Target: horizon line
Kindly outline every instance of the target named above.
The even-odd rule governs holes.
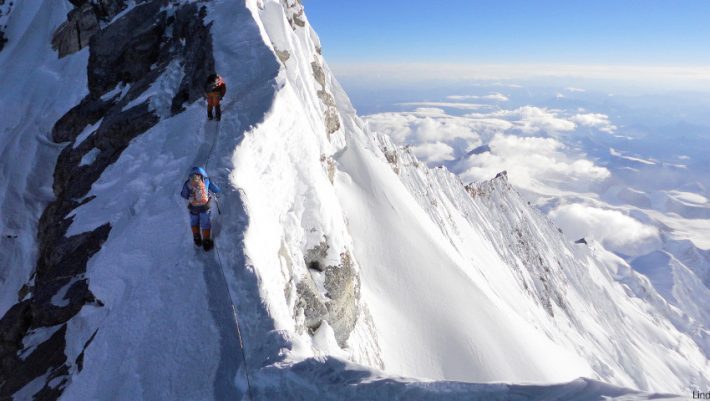
[[[450,81],[481,80],[547,79],[552,78],[608,80],[612,81],[621,80],[637,83],[642,82],[675,86],[689,86],[697,89],[701,86],[710,89],[710,65],[645,65],[623,64],[584,64],[562,63],[438,63],[418,62],[414,63],[398,62],[337,62],[328,64],[338,78],[352,78],[366,75],[371,78],[392,79],[396,81],[415,81],[438,80]]]

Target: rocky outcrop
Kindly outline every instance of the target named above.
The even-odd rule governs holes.
[[[274,50],[281,63],[284,64],[288,61],[289,57],[290,59],[290,54],[288,50],[283,50],[283,51],[276,49]]]
[[[305,15],[304,8],[300,0],[283,0],[283,4],[285,9],[287,13],[287,19],[290,25],[294,30],[305,27]]]
[[[322,154],[320,160],[324,167],[327,175],[332,185],[335,177],[336,168],[335,159],[331,156],[327,156],[324,154]]]
[[[334,331],[336,340],[341,347],[345,347],[348,339],[356,324],[360,310],[360,281],[350,252],[346,250],[340,254],[340,264],[324,266],[323,260],[326,256],[328,251],[327,239],[318,246],[306,252],[305,261],[310,273],[300,279],[297,285],[297,299],[293,313],[296,317],[303,313],[303,326],[312,334],[319,328],[323,321],[327,321]],[[319,291],[316,281],[322,282],[323,292]]]
[[[400,170],[399,165],[399,160],[397,152],[395,150],[391,150],[389,149],[385,146],[382,150],[385,157],[387,161],[395,173],[395,174],[399,174]]]
[[[67,14],[67,20],[58,27],[53,35],[52,42],[52,46],[58,53],[60,58],[78,51],[87,46],[90,40],[100,29],[100,21],[108,21],[122,11],[126,6],[124,0],[70,0],[76,6]]]
[[[88,280],[84,275],[88,261],[109,237],[112,228],[108,222],[92,231],[68,237],[66,233],[72,222],[71,212],[79,206],[95,199],[87,194],[106,168],[115,162],[133,139],[161,121],[149,99],[139,99],[173,61],[183,64],[183,77],[170,105],[170,112],[177,113],[183,109],[183,104],[201,98],[201,85],[214,70],[214,64],[209,26],[204,24],[205,10],[193,3],[166,7],[163,0],[154,0],[141,3],[109,25],[93,33],[89,42],[88,84],[89,95],[56,122],[51,134],[56,143],[68,143],[59,156],[55,167],[53,188],[55,199],[43,212],[38,225],[39,254],[33,276],[21,292],[19,301],[0,320],[0,399],[6,399],[39,376],[46,375],[43,388],[35,395],[35,399],[52,400],[60,396],[71,371],[81,368],[83,351],[75,360],[68,360],[65,350],[67,322],[85,307],[100,307],[104,305],[90,291]],[[114,5],[120,2],[75,0],[74,15],[111,15],[117,8],[106,9],[107,14],[97,14],[96,7]],[[30,350],[24,350],[23,339],[39,330],[55,330],[51,336]],[[99,152],[91,164],[82,165],[81,160],[89,151]],[[79,139],[81,133],[88,127],[98,124],[96,129]],[[63,295],[59,306],[54,303],[61,290]],[[127,89],[123,91],[113,91],[118,87]]]
[[[349,252],[346,251],[341,254],[341,260],[339,266],[328,266],[325,271],[325,275],[324,286],[327,291],[325,295],[328,299],[327,306],[329,314],[328,322],[334,330],[336,339],[339,345],[344,348],[351,332],[354,328],[358,317],[360,297],[360,285],[359,276],[354,268],[352,258]]]
[[[311,63],[311,65],[316,82],[321,86],[321,89],[317,91],[317,95],[325,107],[325,111],[324,120],[327,134],[329,138],[334,133],[339,130],[341,126],[340,119],[335,102],[334,97],[326,89],[326,77],[323,69],[319,62],[315,61]]]
[[[13,7],[14,3],[12,2],[7,2],[4,0],[0,0],[0,51],[2,51],[4,47],[8,40],[5,34],[5,31],[7,27],[6,24]]]

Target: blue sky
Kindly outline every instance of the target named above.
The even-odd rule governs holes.
[[[702,66],[710,64],[710,0],[661,1],[657,0],[599,0],[593,1],[523,0],[487,1],[467,0],[427,1],[405,0],[361,0],[357,1],[303,0],[308,18],[320,36],[326,57],[331,64],[364,63],[490,63],[517,64],[521,63]]]

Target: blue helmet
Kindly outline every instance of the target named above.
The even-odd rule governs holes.
[[[191,171],[191,175],[196,174],[197,174],[205,178],[209,177],[208,176],[205,169],[203,167],[197,166],[195,167],[193,167]]]

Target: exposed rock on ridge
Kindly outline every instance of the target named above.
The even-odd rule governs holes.
[[[0,0],[0,51],[2,51],[4,47],[8,40],[5,34],[6,26],[6,22],[12,10],[14,3],[8,2],[5,0]]]
[[[76,52],[87,46],[91,37],[101,29],[100,23],[109,21],[126,7],[125,1],[121,0],[69,0],[76,6],[67,14],[67,20],[57,28],[53,35],[52,42],[52,46],[58,53],[60,58]]]
[[[360,280],[349,252],[343,251],[339,265],[322,267],[321,263],[317,261],[307,261],[307,265],[311,271],[299,281],[296,288],[298,297],[294,312],[296,316],[303,312],[304,320],[303,325],[312,333],[319,328],[323,321],[327,321],[334,330],[336,339],[341,347],[345,347],[348,339],[357,321],[359,310],[360,288]],[[324,258],[325,254],[316,249],[309,253],[311,257]],[[315,280],[322,279],[325,294],[320,294]]]
[[[192,3],[166,9],[162,0],[145,1],[100,31],[98,23],[92,26],[88,72],[89,95],[57,121],[53,129],[52,138],[57,143],[69,142],[59,156],[54,172],[53,188],[56,199],[46,208],[39,221],[39,255],[33,276],[20,293],[20,300],[0,320],[0,399],[6,399],[34,379],[46,374],[43,387],[35,395],[35,399],[52,400],[60,396],[72,371],[81,369],[83,352],[74,360],[68,360],[65,350],[67,322],[85,306],[101,307],[103,303],[90,292],[88,280],[84,276],[88,260],[99,250],[110,234],[111,226],[108,222],[91,231],[68,237],[66,233],[73,220],[70,214],[77,207],[94,199],[88,195],[92,185],[101,175],[105,169],[116,161],[134,138],[144,133],[161,120],[149,98],[141,101],[140,97],[164,72],[171,63],[178,62],[182,64],[183,77],[169,105],[171,114],[182,111],[184,102],[192,102],[201,97],[203,83],[214,68],[210,27],[204,23],[205,10]],[[77,18],[87,19],[109,17],[121,9],[122,1],[90,1],[72,1],[77,7],[69,15],[68,25]],[[24,338],[43,330],[54,330],[53,335],[25,351]],[[68,38],[58,41],[58,52],[83,46],[83,37],[74,42]],[[94,148],[100,151],[92,163],[82,166],[81,159]],[[59,306],[54,303],[61,291],[65,291]],[[87,131],[89,126],[98,126],[93,132]],[[85,339],[86,348],[92,339]]]

